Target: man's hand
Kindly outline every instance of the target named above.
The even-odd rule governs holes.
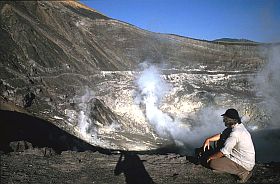
[[[210,147],[210,143],[209,139],[206,139],[203,145],[203,149],[205,153],[206,148],[206,146],[209,151]]]
[[[208,163],[212,160],[210,156],[207,160],[207,164]]]
[[[203,149],[205,152],[206,146],[209,151],[210,147],[210,142],[218,141],[220,138],[221,134],[220,133],[215,135],[214,135],[210,137],[205,140],[203,145]]]

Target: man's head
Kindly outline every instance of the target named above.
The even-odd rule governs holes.
[[[240,124],[241,122],[241,118],[240,118],[237,110],[235,109],[227,109],[225,113],[220,116],[223,116],[223,120],[225,124],[225,126],[230,127],[233,125],[238,124],[236,123]]]

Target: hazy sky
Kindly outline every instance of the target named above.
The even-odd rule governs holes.
[[[260,42],[280,42],[280,0],[85,0],[81,0],[82,3],[92,8],[109,17],[123,21],[134,25],[143,29],[155,32],[175,34],[198,39],[212,40],[220,38],[242,38]]]

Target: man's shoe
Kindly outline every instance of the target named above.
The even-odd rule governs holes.
[[[247,172],[239,176],[240,180],[237,181],[237,183],[244,183],[248,181],[248,180],[252,175],[252,171],[247,171]]]

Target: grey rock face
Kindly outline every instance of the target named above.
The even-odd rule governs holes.
[[[175,143],[189,148],[193,146],[203,138],[204,134],[199,136],[189,133],[199,131],[195,128],[205,126],[205,121],[200,114],[216,116],[214,109],[224,110],[228,107],[236,107],[247,120],[248,126],[255,127],[265,127],[269,118],[261,105],[262,98],[255,95],[254,86],[250,80],[267,63],[267,56],[265,51],[270,45],[248,42],[244,43],[224,42],[212,42],[171,35],[153,33],[105,16],[76,2],[34,1],[24,2],[0,2],[0,9],[0,72],[0,84],[1,108],[7,110],[16,109],[48,121],[93,145],[111,149],[134,150],[148,150]],[[183,141],[184,136],[177,140],[172,133],[165,137],[159,136],[153,124],[150,124],[143,105],[135,103],[136,95],[139,91],[136,82],[141,73],[140,66],[144,62],[158,67],[161,78],[172,87],[158,107],[161,112],[166,113],[173,123],[179,118],[179,127],[186,127],[185,134],[190,134],[195,138]],[[4,105],[8,103],[13,105]]]

